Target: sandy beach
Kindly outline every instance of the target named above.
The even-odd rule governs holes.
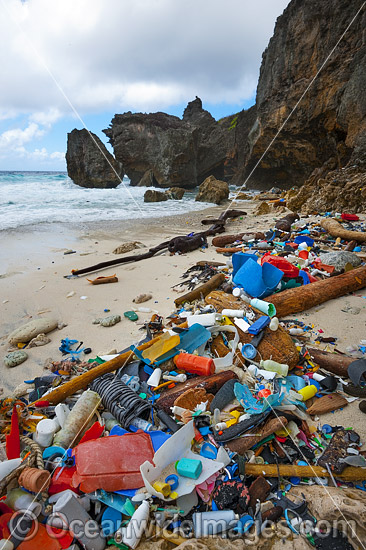
[[[217,253],[208,238],[209,248],[185,254],[171,256],[166,252],[140,262],[130,263],[72,279],[64,278],[74,270],[119,257],[111,252],[124,242],[139,241],[148,248],[172,237],[202,230],[201,219],[217,217],[224,207],[213,207],[202,211],[158,219],[145,220],[141,223],[130,221],[86,225],[68,224],[51,224],[7,232],[2,235],[0,285],[1,330],[0,335],[1,384],[6,395],[24,380],[31,380],[44,372],[43,365],[47,359],[61,360],[60,343],[63,338],[75,339],[92,349],[91,358],[115,350],[119,351],[143,338],[145,333],[139,330],[145,321],[150,319],[152,313],[138,313],[140,319],[135,323],[123,317],[123,312],[134,309],[133,299],[140,293],[152,293],[152,299],[142,305],[167,317],[174,309],[174,299],[178,294],[171,288],[181,281],[181,275],[198,261],[225,261],[225,257]],[[311,341],[320,329],[323,336],[337,337],[336,348],[344,352],[348,346],[357,346],[366,333],[366,289],[323,304],[293,317],[314,326]],[[23,364],[8,370],[3,363],[3,357],[10,348],[7,339],[9,333],[29,320],[40,317],[53,317],[66,326],[49,334],[51,343],[27,350],[29,357]],[[272,213],[264,216],[254,216],[255,201],[241,201],[236,206],[246,211],[249,215],[226,223],[226,233],[235,233],[246,230],[268,230],[283,214]],[[366,442],[366,425],[357,400],[342,410],[322,416],[321,422],[354,427]],[[122,322],[108,328],[93,324],[93,319],[113,314],[122,314]],[[94,286],[87,282],[87,278],[117,274],[118,283]],[[360,308],[359,314],[343,311],[351,308]],[[132,253],[138,254],[148,249],[144,248]],[[332,349],[323,344],[320,349]],[[71,249],[76,253],[63,254]]]

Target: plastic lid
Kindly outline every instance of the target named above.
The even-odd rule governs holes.
[[[255,358],[257,354],[257,350],[256,349],[252,344],[244,344],[242,347],[241,352],[244,357],[248,359],[253,359]]]

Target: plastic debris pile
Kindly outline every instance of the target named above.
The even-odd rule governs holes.
[[[342,408],[366,394],[366,344],[364,340],[346,356],[336,352],[337,337],[326,337],[312,325],[278,314],[274,297],[341,276],[364,265],[366,245],[329,237],[318,221],[297,220],[291,214],[265,234],[230,239],[217,251],[231,258],[220,265],[208,265],[186,272],[188,290],[197,289],[197,299],[189,301],[180,296],[175,310],[165,321],[156,314],[146,326],[147,336],[139,344],[112,356],[87,358],[91,351],[76,340],[61,340],[60,351],[64,357],[49,362],[49,373],[30,382],[17,397],[0,400],[3,460],[0,464],[1,503],[0,508],[1,549],[10,550],[78,548],[101,550],[109,546],[126,549],[164,538],[170,549],[190,541],[212,536],[248,541],[252,537],[303,538],[311,548],[360,548],[366,537],[364,525],[358,525],[345,535],[332,524],[330,529],[312,511],[314,495],[324,493],[325,497],[335,499],[334,491],[351,491],[356,503],[366,486],[366,453],[360,450],[362,442],[351,426],[331,425],[322,421],[322,414]],[[222,289],[205,292],[197,284],[207,285],[217,275]],[[364,231],[361,221],[354,227],[346,217],[347,230]],[[325,345],[318,355],[308,345]],[[131,311],[124,314],[134,321]],[[365,401],[359,407],[366,413]]]

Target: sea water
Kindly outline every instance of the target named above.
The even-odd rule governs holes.
[[[130,187],[128,177],[115,189],[95,189],[83,188],[74,184],[65,172],[9,172],[0,172],[0,230],[13,229],[30,225],[36,225],[55,222],[60,223],[84,223],[98,221],[136,219],[166,216],[204,209],[214,205],[207,203],[195,202],[196,191],[185,193],[183,200],[171,200],[154,203],[144,203],[143,199],[146,187]]]

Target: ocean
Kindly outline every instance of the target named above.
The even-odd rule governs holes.
[[[127,177],[116,189],[88,189],[75,185],[65,172],[38,172],[2,171],[0,175],[0,230],[14,229],[31,225],[36,225],[55,222],[60,223],[84,223],[98,221],[136,219],[166,216],[173,214],[183,214],[184,212],[201,210],[214,205],[195,201],[196,192],[186,192],[182,201],[172,200],[155,203],[143,203],[143,197],[147,188],[141,187],[130,187]]]

